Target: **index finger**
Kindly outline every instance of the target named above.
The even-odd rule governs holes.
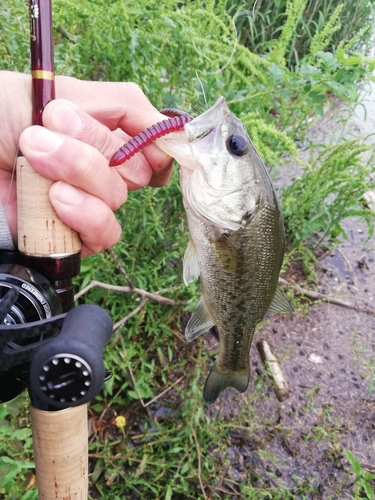
[[[134,135],[151,125],[165,118],[151,103],[138,85],[132,82],[102,82],[84,81],[68,77],[61,76],[56,78],[56,96],[59,98],[64,98],[73,102],[96,119],[112,130],[120,128],[130,135]]]
[[[134,136],[146,128],[166,118],[151,103],[137,84],[130,82],[90,82],[78,80],[73,78],[60,76],[56,78],[56,96],[69,99],[90,115],[113,131],[119,128],[130,136]],[[153,171],[153,175],[149,185],[157,186],[164,185],[170,176],[173,164],[173,160],[154,145],[152,144],[144,148],[143,152]]]

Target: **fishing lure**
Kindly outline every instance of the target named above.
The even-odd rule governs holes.
[[[176,108],[165,108],[159,112],[169,117],[168,118],[155,124],[136,135],[121,147],[111,158],[109,164],[112,167],[118,166],[122,164],[155,140],[166,135],[183,129],[184,125],[192,120],[194,118],[189,114]]]

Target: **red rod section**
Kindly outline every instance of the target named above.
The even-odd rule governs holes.
[[[53,61],[52,19],[51,0],[30,0],[30,8],[31,64],[33,95],[33,125],[42,125],[42,114],[45,107],[48,103],[55,98],[54,66]]]
[[[71,277],[78,276],[80,268],[80,243],[76,233],[69,229],[62,227],[62,223],[53,215],[46,218],[45,213],[40,209],[38,220],[46,221],[43,226],[47,232],[41,238],[44,242],[48,240],[53,251],[51,255],[45,255],[43,247],[42,257],[37,251],[30,250],[36,246],[31,243],[27,250],[20,250],[20,262],[26,267],[33,269],[49,279],[58,293],[64,313],[74,307],[74,290]],[[30,34],[31,67],[32,85],[32,121],[34,125],[42,125],[42,114],[46,105],[55,98],[55,88],[53,54],[52,21],[52,11],[51,0],[29,0]],[[28,230],[36,223],[36,219],[26,217],[27,221],[22,227],[25,232],[19,240],[28,234],[27,241],[33,241],[33,231]],[[46,189],[47,191],[40,193],[36,191],[35,196],[43,195],[43,200],[48,204],[48,189],[46,185],[40,183],[40,189]],[[36,175],[34,181],[39,182]],[[26,202],[23,199],[24,207]],[[66,243],[69,248],[67,251]]]

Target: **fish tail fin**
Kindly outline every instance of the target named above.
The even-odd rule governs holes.
[[[236,389],[241,393],[245,392],[249,383],[250,373],[249,366],[240,371],[224,372],[226,373],[220,372],[215,361],[205,383],[203,394],[203,399],[209,404],[213,404],[223,390],[228,387],[232,387]]]

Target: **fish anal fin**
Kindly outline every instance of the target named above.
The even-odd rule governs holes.
[[[277,287],[276,290],[274,297],[268,310],[267,313],[268,314],[274,313],[293,312],[294,310],[292,306],[279,287]]]
[[[188,342],[191,342],[200,336],[205,333],[214,326],[214,324],[204,304],[203,297],[201,297],[187,324],[185,331],[185,337]]]
[[[190,240],[186,249],[183,260],[183,280],[186,285],[197,279],[200,275],[200,267],[198,261],[197,254],[195,246],[191,240]]]
[[[232,387],[241,393],[245,392],[248,386],[250,375],[249,366],[239,371],[235,371],[221,372],[218,367],[216,361],[213,365],[205,383],[203,394],[203,399],[209,404],[214,403],[222,391],[228,387]]]

